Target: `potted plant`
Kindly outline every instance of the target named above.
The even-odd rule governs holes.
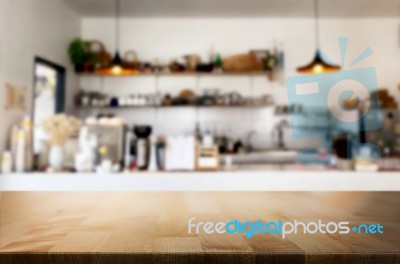
[[[100,63],[100,59],[98,55],[93,54],[89,53],[86,53],[84,61],[85,69],[87,69],[87,71],[91,72],[95,71],[96,67],[98,67],[99,63]]]
[[[94,71],[95,67],[95,65],[99,63],[99,59],[97,55],[92,54],[89,52],[90,46],[90,42],[84,40],[80,38],[77,38],[73,40],[69,46],[68,51],[71,61],[75,66],[75,71],[79,73],[83,72],[87,72]]]
[[[69,46],[68,51],[71,61],[74,64],[76,73],[77,72],[83,72],[85,68],[84,66],[86,53],[89,47],[89,43],[84,41],[80,38],[77,38],[73,40]]]

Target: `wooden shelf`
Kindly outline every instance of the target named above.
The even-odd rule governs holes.
[[[180,76],[197,77],[208,76],[212,77],[213,76],[217,77],[232,76],[265,76],[269,78],[271,77],[271,72],[266,72],[260,71],[262,72],[224,72],[220,73],[206,72],[182,72],[160,73],[136,73],[132,74],[114,75],[110,74],[92,73],[78,73],[78,76],[89,77],[114,77],[118,78],[123,77],[147,77],[145,76],[154,77],[166,77],[170,76],[172,77],[176,76],[176,77]]]

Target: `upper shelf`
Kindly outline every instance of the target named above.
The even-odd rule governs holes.
[[[265,76],[269,78],[273,77],[271,72],[261,71],[257,71],[255,72],[224,72],[220,73],[210,72],[180,72],[158,73],[147,73],[145,72],[128,74],[116,75],[111,74],[95,73],[78,73],[79,76],[100,77],[134,77],[151,76],[156,77],[167,76],[165,77],[172,76],[190,76],[194,77],[209,76],[223,77],[224,76]]]

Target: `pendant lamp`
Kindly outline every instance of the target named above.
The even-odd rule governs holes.
[[[120,74],[121,74],[123,68],[122,65],[122,60],[120,56],[119,50],[120,30],[119,21],[120,23],[120,0],[116,0],[116,42],[115,40],[116,46],[116,51],[112,61],[111,70],[112,73],[117,75]]]
[[[304,74],[317,74],[333,72],[338,71],[340,70],[340,66],[330,64],[325,61],[324,60],[320,51],[319,28],[319,0],[314,0],[315,16],[315,20],[316,46],[317,50],[314,58],[312,62],[304,66],[297,68],[297,72]]]
[[[110,67],[100,70],[100,73],[104,74],[119,75],[123,75],[136,74],[137,72],[136,70],[125,68],[119,51],[120,45],[120,13],[121,7],[120,0],[114,0],[116,1],[116,5],[115,9],[116,13],[115,44],[116,49],[115,54],[112,60]]]

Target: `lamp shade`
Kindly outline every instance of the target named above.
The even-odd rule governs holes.
[[[333,65],[328,63],[323,60],[321,54],[319,50],[317,50],[314,58],[312,62],[304,66],[297,68],[297,72],[304,74],[317,74],[328,73],[338,71],[342,68],[341,67],[337,65]]]
[[[122,60],[119,51],[117,50],[112,61],[112,63],[110,71],[111,74],[118,75],[122,74],[122,73],[124,69],[122,64]]]
[[[112,61],[112,66],[120,66],[122,65],[122,61],[119,51],[116,51],[116,52]]]
[[[315,37],[317,50],[314,58],[312,62],[304,66],[297,68],[297,72],[304,74],[319,74],[333,72],[338,71],[342,68],[339,66],[330,64],[324,61],[321,55],[321,53],[319,49],[320,45],[319,32],[319,0],[314,0],[315,22],[315,31],[316,37]]]
[[[116,52],[110,65],[107,67],[99,69],[96,71],[98,74],[107,75],[132,75],[140,73],[137,69],[133,69],[125,67],[122,59],[118,50]]]
[[[120,0],[115,0],[116,6],[116,34],[115,38],[116,44],[116,51],[112,61],[111,64],[104,68],[97,70],[98,75],[99,74],[110,75],[126,75],[137,74],[138,70],[125,67],[122,59],[119,52],[120,30],[120,3],[121,5]]]

